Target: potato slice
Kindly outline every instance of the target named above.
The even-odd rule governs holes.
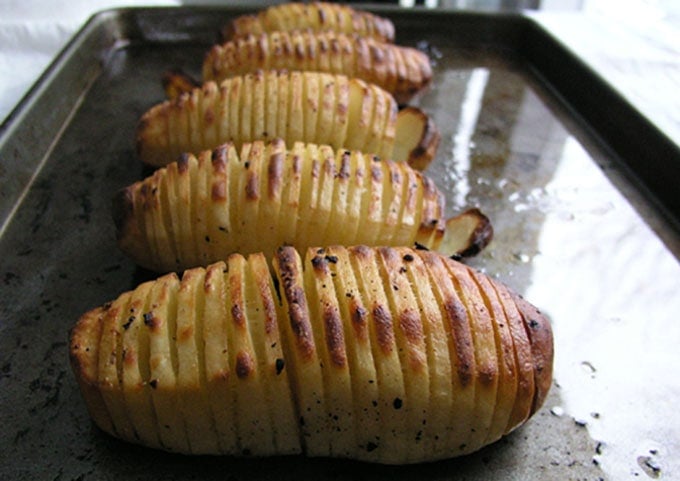
[[[380,411],[377,400],[379,399],[377,370],[374,363],[369,328],[369,312],[365,303],[365,299],[351,268],[351,261],[346,249],[339,247],[330,247],[325,251],[328,261],[327,266],[331,272],[331,278],[334,286],[344,330],[345,346],[351,374],[355,443],[354,457],[363,460],[376,460],[380,458],[376,450],[379,446],[381,431]]]
[[[228,350],[229,363],[232,367],[231,381],[234,388],[235,401],[234,412],[240,414],[233,419],[236,424],[238,447],[243,455],[251,455],[258,456],[276,454],[272,419],[264,415],[268,410],[263,382],[263,374],[258,367],[259,363],[251,337],[252,321],[262,325],[262,312],[248,305],[247,290],[253,285],[246,285],[247,260],[241,255],[229,256],[224,274],[227,307],[228,315],[226,319],[226,337],[229,341]]]
[[[178,391],[176,383],[177,359],[175,338],[176,326],[176,310],[177,292],[179,288],[179,280],[176,274],[172,273],[159,278],[152,286],[149,296],[149,310],[143,313],[143,323],[148,333],[149,351],[148,359],[149,379],[148,384],[151,389],[151,396],[156,416],[161,443],[167,450],[176,450],[182,452],[190,452],[186,431],[185,419],[182,415],[176,394]]]
[[[268,414],[268,421],[272,423],[276,454],[297,454],[301,452],[300,433],[291,388],[289,373],[291,367],[286,365],[284,352],[280,337],[279,322],[274,294],[275,290],[267,261],[262,254],[253,254],[247,258],[245,285],[247,312],[252,340],[258,362],[264,393],[265,408]]]
[[[409,106],[399,111],[396,118],[395,133],[395,143],[392,155],[394,159],[406,159],[410,166],[418,170],[425,170],[435,155],[441,139],[441,135],[431,118],[418,108]]]
[[[205,387],[207,383],[204,360],[203,324],[204,310],[203,292],[205,275],[204,269],[194,269],[184,272],[177,296],[176,344],[178,365],[176,387],[183,395],[178,397],[179,409],[186,422],[188,442],[192,454],[206,454],[222,450],[217,432],[215,419]]]
[[[148,330],[144,323],[144,315],[149,309],[149,299],[152,283],[146,282],[130,294],[129,304],[121,311],[122,333],[122,350],[120,374],[121,378],[121,387],[124,393],[128,416],[134,427],[135,435],[143,445],[161,447],[162,445],[150,388],[150,374],[142,367],[146,364],[143,360],[149,355]]]
[[[298,410],[302,445],[305,452],[313,456],[328,456],[331,452],[331,436],[335,434],[323,428],[327,426],[327,411],[323,379],[320,363],[320,358],[313,330],[319,326],[312,324],[303,278],[302,263],[299,254],[293,248],[285,247],[276,252],[273,262],[273,268],[280,282],[282,305],[281,318],[286,320],[280,325],[287,364],[291,365],[291,383]]]
[[[406,410],[402,409],[406,394],[404,379],[395,333],[394,320],[385,291],[389,286],[384,286],[379,270],[375,251],[364,246],[350,248],[350,258],[354,276],[369,312],[369,332],[372,348],[373,359],[376,367],[378,391],[377,407],[381,413],[380,440],[374,448],[376,457],[380,462],[392,463],[411,458],[412,442],[405,443],[404,439],[411,439]]]
[[[314,330],[315,342],[318,349],[323,379],[326,411],[326,431],[333,433],[333,440],[330,447],[330,455],[337,457],[352,457],[356,450],[355,437],[354,404],[349,363],[345,339],[345,333],[337,294],[335,290],[329,266],[335,259],[327,256],[321,249],[309,249],[306,254],[304,266],[305,289],[308,295],[310,314],[317,322]]]
[[[441,245],[437,248],[441,252],[450,255],[456,258],[463,258],[477,255],[480,252],[490,243],[493,237],[493,228],[490,220],[477,208],[470,208],[446,221],[446,226],[444,236]]]

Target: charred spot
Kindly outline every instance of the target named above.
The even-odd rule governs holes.
[[[422,323],[418,314],[413,309],[406,309],[401,312],[399,318],[400,326],[407,340],[412,343],[418,343],[423,337]]]
[[[122,326],[122,328],[127,331],[135,320],[135,316],[130,316],[127,320]]]
[[[244,379],[248,377],[254,370],[254,363],[252,358],[248,352],[244,351],[240,351],[236,356],[236,360],[235,371],[239,379]]]
[[[186,153],[186,152],[181,154],[177,162],[177,167],[178,173],[182,174],[188,171],[189,167],[189,161],[191,157],[190,153]]]
[[[384,306],[379,304],[374,307],[373,314],[376,326],[377,340],[378,344],[383,352],[390,353],[394,342],[394,335],[391,316],[389,312]]]
[[[144,324],[152,330],[153,330],[157,329],[160,325],[160,319],[157,318],[152,311],[143,314],[143,320]]]
[[[222,171],[226,170],[227,160],[227,153],[229,149],[232,145],[231,143],[227,143],[221,145],[217,147],[212,151],[211,156],[212,165],[217,169],[219,165],[219,170]]]
[[[333,263],[334,264],[338,262],[338,257],[333,255],[326,255],[325,258],[329,263]]]
[[[190,325],[183,326],[182,328],[178,329],[177,336],[178,341],[185,342],[192,338],[194,332],[194,328],[193,324],[188,324]]]
[[[277,376],[278,375],[280,375],[283,370],[285,366],[285,362],[284,359],[281,358],[277,358],[275,362],[275,367]]]
[[[153,389],[156,389],[158,385],[158,381],[157,379],[153,379],[148,382],[149,386]]]
[[[530,319],[528,322],[529,327],[533,329],[535,329],[539,327],[540,325],[540,323],[534,319]]]
[[[245,190],[246,198],[249,200],[255,200],[259,199],[259,178],[257,174],[248,175],[246,183]],[[248,164],[248,162],[245,163]]]
[[[378,444],[377,444],[373,442],[368,442],[366,446],[366,450],[367,452],[371,452],[378,448]]]
[[[269,190],[268,194],[270,198],[275,198],[277,193],[282,189],[283,176],[284,154],[279,151],[271,155],[268,167],[268,172],[269,180],[268,184]]]
[[[392,404],[394,409],[397,410],[401,409],[403,405],[403,402],[401,398],[397,397],[393,400],[393,402]]]
[[[344,367],[347,363],[344,345],[344,338],[342,322],[338,311],[330,306],[324,308],[323,316],[326,344],[330,355],[331,361],[335,366]]]
[[[246,321],[244,313],[241,304],[233,304],[231,308],[231,314],[235,325],[241,327],[245,327]]]
[[[405,254],[403,257],[403,260],[406,262],[412,262],[414,259],[413,255],[409,254]]]
[[[316,255],[311,259],[311,263],[314,269],[321,272],[325,271],[325,267],[327,266],[327,261],[325,257],[321,257],[320,255]]]
[[[214,181],[212,185],[211,192],[211,198],[213,202],[219,202],[227,200],[227,187],[225,179],[220,179]]]
[[[429,251],[429,248],[422,244],[418,242],[414,242],[414,247],[416,250]]]

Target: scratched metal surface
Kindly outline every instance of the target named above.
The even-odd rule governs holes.
[[[103,434],[91,425],[67,362],[67,331],[83,311],[109,300],[147,277],[116,249],[109,202],[115,191],[146,174],[133,154],[133,131],[139,115],[162,97],[160,73],[177,65],[195,73],[217,27],[236,11],[207,9],[175,10],[118,10],[98,18],[81,34],[64,60],[2,131],[2,214],[8,217],[0,242],[0,414],[3,427],[0,439],[0,479],[231,479],[235,480],[366,479],[556,479],[620,479],[679,475],[676,401],[680,398],[676,346],[680,333],[671,313],[680,311],[680,268],[676,259],[678,241],[675,232],[635,185],[635,180],[597,135],[597,125],[587,128],[541,80],[540,65],[528,66],[522,57],[522,18],[445,14],[435,19],[383,10],[396,19],[399,43],[426,49],[435,61],[435,84],[415,102],[434,116],[443,138],[436,161],[428,171],[446,193],[450,213],[472,204],[481,207],[494,222],[496,239],[472,265],[504,281],[543,309],[553,320],[556,348],[555,382],[545,406],[527,425],[495,444],[465,458],[411,467],[384,467],[345,461],[292,458],[256,460],[172,455],[122,443]]]

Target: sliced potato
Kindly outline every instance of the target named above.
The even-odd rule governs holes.
[[[400,105],[408,103],[414,95],[426,87],[432,79],[432,71],[428,56],[419,50],[378,41],[369,37],[336,33],[331,31],[317,32],[304,30],[291,32],[279,31],[243,37],[226,43],[214,45],[205,57],[202,70],[204,81],[222,81],[232,76],[250,73],[260,69],[269,70],[310,71],[325,72],[359,78],[380,87],[393,95]],[[173,98],[184,89],[196,87],[194,80],[173,70],[164,77],[168,98]]]
[[[389,42],[394,41],[394,26],[390,20],[365,11],[355,9],[346,5],[323,2],[315,2],[307,3],[291,2],[266,8],[253,15],[243,15],[236,18],[226,25],[221,31],[222,40],[229,40],[253,34],[277,31],[309,30],[316,31],[333,31],[370,37]]]
[[[496,281],[453,260],[432,252],[405,248],[334,247],[309,249],[304,261],[293,247],[283,247],[275,253],[271,272],[260,253],[246,258],[238,254],[206,268],[187,271],[181,281],[173,274],[145,284],[82,316],[72,331],[70,350],[72,365],[93,418],[102,429],[122,439],[171,451],[242,456],[297,453],[397,464],[431,461],[473,452],[503,436],[528,419],[542,405],[551,383],[553,351],[550,324],[533,306]],[[130,342],[138,341],[139,384],[121,382],[130,362],[113,332],[131,333]],[[133,413],[142,397],[129,395],[141,386],[155,409]],[[208,400],[208,411],[189,417],[189,402],[194,399]],[[139,321],[124,320],[132,304],[148,310]],[[135,430],[145,426],[150,432],[135,436]],[[203,434],[212,442],[193,443]],[[196,349],[188,344],[193,330]],[[188,359],[189,369],[180,367]],[[130,331],[137,321],[138,332]]]
[[[355,78],[315,72],[258,71],[254,73],[229,78],[218,85],[209,82],[170,101],[166,101],[151,108],[142,116],[136,130],[137,151],[142,161],[157,168],[176,160],[184,153],[216,148],[215,142],[234,142],[239,148],[243,143],[280,137],[290,143],[298,141],[328,144],[337,149],[353,149],[375,154],[383,158],[406,162],[420,170],[424,169],[434,157],[439,141],[439,134],[431,119],[423,112],[413,107],[398,111],[396,102],[390,94],[376,86]]]
[[[433,181],[403,163],[379,160],[356,151],[335,151],[328,146],[296,143],[289,150],[280,139],[270,143],[258,142],[243,144],[240,153],[230,144],[198,156],[186,155],[180,162],[158,170],[151,176],[128,187],[119,194],[114,204],[119,246],[140,265],[158,271],[174,271],[214,262],[234,252],[249,253],[263,251],[269,256],[281,245],[294,245],[301,249],[322,244],[420,245],[437,250],[444,232],[444,200]]]
[[[474,256],[483,250],[491,241],[493,237],[493,228],[490,220],[477,208],[471,208],[453,217],[449,218],[446,222],[446,230],[438,251],[449,254],[456,258],[462,258]]]
[[[238,254],[205,268],[189,270],[180,281],[173,273],[147,283],[82,316],[71,333],[70,353],[73,368],[94,421],[105,431],[126,440],[171,451],[208,454],[263,455],[302,452],[311,456],[329,456],[392,464],[423,462],[452,457],[475,451],[523,423],[542,405],[551,383],[553,350],[550,324],[532,305],[495,281],[447,257],[427,251],[404,248],[335,247],[308,249],[304,261],[293,247],[283,247],[275,253],[271,272],[260,253],[246,258]],[[190,402],[198,398],[207,413],[190,415]],[[125,320],[131,306],[143,308],[141,320]],[[136,341],[139,347],[134,363],[123,349]],[[147,398],[130,395],[141,387]],[[130,334],[129,345],[115,333]],[[133,382],[135,365],[142,384]],[[194,443],[203,434],[211,441]]]

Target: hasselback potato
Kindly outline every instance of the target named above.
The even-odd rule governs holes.
[[[243,15],[238,17],[224,27],[221,33],[222,39],[226,41],[252,34],[258,34],[275,31],[309,30],[314,31],[332,31],[375,38],[382,41],[390,42],[394,41],[395,31],[394,26],[390,20],[361,10],[357,10],[349,6],[322,2],[312,2],[305,4],[298,1],[269,7],[253,15]]]
[[[203,65],[203,80],[221,81],[232,76],[249,73],[259,69],[292,70],[325,72],[355,77],[377,85],[392,94],[399,104],[405,104],[431,81],[432,71],[428,56],[419,50],[403,47],[369,38],[328,32],[295,31],[291,32],[273,32],[266,34],[248,36],[229,42],[213,46],[206,56]]]
[[[240,152],[231,144],[225,144],[211,152],[206,150],[196,157],[191,154],[120,191],[113,202],[119,247],[141,266],[159,272],[165,272],[210,264],[236,252],[244,254],[263,252],[269,257],[281,245],[293,245],[301,249],[324,244],[417,245],[438,249],[446,230],[448,237],[462,236],[455,246],[445,242],[449,254],[466,254],[473,243],[479,249],[485,247],[493,236],[490,222],[481,214],[475,215],[473,223],[462,221],[465,213],[448,220],[444,220],[444,198],[432,180],[405,164],[384,160],[355,151],[335,151],[328,146],[296,143],[289,148],[280,139],[267,143],[260,141],[244,144]]]
[[[550,324],[536,309],[505,286],[468,267],[429,250],[356,247],[309,248],[303,260],[291,246],[279,249],[273,259],[273,275],[263,255],[231,255],[226,261],[186,271],[181,280],[173,273],[146,283],[83,315],[71,331],[69,356],[91,417],[104,431],[128,441],[166,450],[197,454],[262,455],[296,453],[357,459],[382,463],[416,463],[467,454],[500,438],[527,420],[542,405],[551,383],[553,350]]]
[[[415,168],[424,169],[434,157],[440,136],[432,121],[421,111],[411,107],[398,111],[394,98],[387,92],[372,84],[345,76],[313,72],[259,71],[255,73],[230,78],[219,84],[207,82],[203,86],[153,107],[142,116],[136,132],[138,152],[142,161],[153,166],[161,166],[177,159],[183,153],[212,149],[224,142],[234,142],[239,148],[242,143],[280,137],[289,143],[300,141],[330,145],[337,149],[354,149],[399,161],[407,161]]]

